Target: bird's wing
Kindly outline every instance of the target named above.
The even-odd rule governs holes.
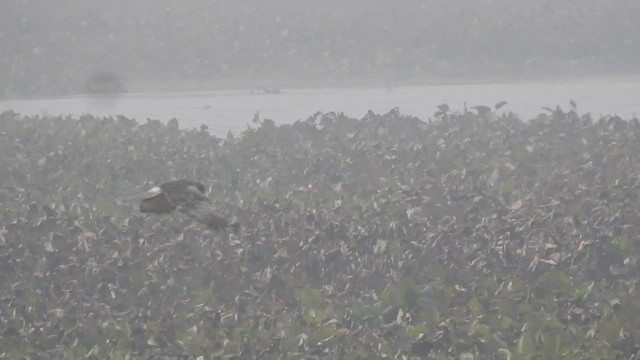
[[[122,206],[135,206],[139,208],[142,213],[167,213],[171,212],[175,209],[175,205],[165,195],[160,187],[154,187],[143,193],[129,197],[119,198],[115,200],[117,205]]]
[[[166,194],[162,190],[161,188],[156,186],[152,188],[142,195],[142,199],[139,206],[141,212],[146,213],[170,213],[177,207]]]
[[[199,190],[196,185],[185,185],[181,184],[177,186],[173,184],[163,184],[162,192],[176,207],[181,208],[188,207],[198,202],[204,201],[208,201],[206,195]]]
[[[164,193],[161,192],[153,196],[146,196],[140,201],[139,208],[141,212],[146,213],[154,213],[159,214],[172,212],[176,207],[171,201]]]
[[[188,185],[186,188],[186,193],[190,194],[188,195],[196,199],[200,199],[204,200],[207,199],[206,195],[202,192],[201,192],[196,185]]]
[[[147,191],[141,196],[144,198],[148,198],[153,197],[160,194],[162,191],[161,187],[157,186],[155,186]]]
[[[229,224],[227,220],[217,214],[214,207],[203,191],[204,187],[200,184],[195,182],[182,180],[161,184],[162,192],[175,207],[181,212],[201,223],[216,231],[223,230],[230,226],[235,232],[239,227],[234,224]]]
[[[215,231],[225,230],[230,224],[234,231],[237,231],[237,225],[231,224],[224,218],[215,213],[215,208],[205,199],[193,202],[193,203],[182,205],[178,207],[179,211],[184,213],[199,222],[204,224]]]

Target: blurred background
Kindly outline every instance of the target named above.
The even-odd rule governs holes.
[[[304,1],[294,0],[161,0],[131,1],[67,0],[63,1],[21,0],[4,2],[0,28],[0,95],[9,96],[55,95],[107,91],[136,91],[220,88],[359,85],[366,86],[388,86],[443,81],[487,81],[638,72],[640,65],[640,3],[636,0],[562,0],[517,1],[513,0],[403,0],[399,1],[343,0]]]

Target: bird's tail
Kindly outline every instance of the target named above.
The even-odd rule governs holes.
[[[206,202],[200,202],[194,205],[179,207],[179,210],[199,222],[216,231],[226,230],[229,229],[234,232],[238,232],[240,228],[239,222],[230,223],[224,218],[216,213],[214,207],[210,204]]]

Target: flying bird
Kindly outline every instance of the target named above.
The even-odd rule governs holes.
[[[204,224],[215,231],[224,230],[230,227],[234,232],[239,230],[239,224],[235,223],[230,224],[226,219],[216,214],[215,210],[206,195],[206,190],[203,184],[195,181],[184,179],[164,183],[149,190],[143,197],[140,203],[139,208],[142,213],[161,214],[167,214],[172,213],[176,210],[187,215],[199,222]]]

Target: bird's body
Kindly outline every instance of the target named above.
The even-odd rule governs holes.
[[[229,224],[226,219],[216,214],[215,210],[206,195],[206,191],[204,185],[198,182],[190,180],[183,179],[174,181],[167,182],[151,189],[146,193],[140,203],[139,208],[142,213],[163,214],[169,214],[176,210],[185,214],[206,225],[214,230],[224,230],[229,226],[237,231],[237,224]]]

